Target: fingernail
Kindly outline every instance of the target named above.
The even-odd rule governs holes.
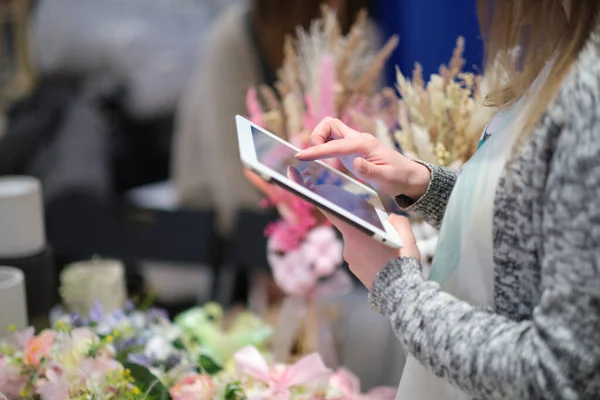
[[[301,157],[304,153],[304,151],[301,151],[297,153],[296,152],[295,157]]]

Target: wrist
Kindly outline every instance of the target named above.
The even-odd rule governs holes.
[[[406,181],[402,186],[403,190],[399,191],[395,196],[403,195],[408,197],[415,201],[421,198],[427,191],[431,178],[431,172],[428,167],[420,163],[411,160],[410,167],[406,176]]]

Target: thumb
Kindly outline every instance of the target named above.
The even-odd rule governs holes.
[[[361,157],[356,157],[353,163],[352,169],[354,173],[362,179],[367,180],[371,179],[376,177],[378,170],[378,166],[365,159]]]
[[[404,256],[413,257],[420,261],[420,253],[416,243],[416,239],[413,233],[410,221],[407,217],[393,214],[391,214],[388,220],[394,227],[397,231],[403,246],[401,253]]]

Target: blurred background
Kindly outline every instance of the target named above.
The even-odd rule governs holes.
[[[213,299],[230,306],[243,305],[259,311],[280,295],[269,278],[263,229],[275,216],[258,205],[262,196],[244,178],[238,158],[233,115],[245,113],[245,94],[250,85],[273,84],[283,59],[283,37],[321,15],[318,0],[0,0],[1,40],[0,47],[0,175],[27,175],[37,177],[42,185],[46,240],[44,272],[36,272],[43,295],[30,299],[30,313],[46,314],[57,298],[58,278],[63,265],[95,256],[120,259],[126,264],[127,286],[130,295],[152,293],[158,303],[173,312]],[[474,0],[334,0],[325,2],[337,9],[342,28],[347,31],[360,9],[367,8],[373,30],[373,41],[383,41],[397,33],[401,42],[386,66],[386,85],[394,85],[396,65],[409,76],[417,60],[421,63],[426,77],[449,59],[459,34],[465,37],[467,70],[478,70],[482,54]],[[398,383],[401,356],[385,354],[394,339],[386,321],[368,310],[366,292],[359,290],[341,300],[349,315],[341,328],[350,342],[378,348],[380,358],[387,358],[387,367],[375,369],[368,365],[352,366],[366,386]],[[341,354],[346,365],[361,364],[361,349],[353,348]],[[11,230],[10,221],[0,219],[0,230]],[[0,259],[15,259],[11,254],[0,254]]]

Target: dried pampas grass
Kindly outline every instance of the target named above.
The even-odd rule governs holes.
[[[285,44],[283,66],[278,72],[278,80],[275,86],[276,92],[264,86],[249,97],[249,109],[261,108],[261,115],[255,115],[252,119],[279,136],[298,144],[306,141],[310,132],[323,117],[328,116],[339,117],[350,123],[350,111],[358,104],[369,104],[369,98],[380,89],[379,85],[385,63],[397,45],[397,37],[392,37],[378,52],[374,45],[373,36],[366,13],[362,11],[348,34],[343,36],[335,14],[329,7],[323,7],[321,19],[315,21],[308,31],[299,28],[294,39],[288,37]]]
[[[347,36],[343,36],[334,12],[324,6],[321,19],[315,21],[308,31],[299,29],[295,38],[286,39],[284,64],[279,71],[275,91],[265,86],[249,92],[248,107],[253,121],[300,147],[308,146],[309,135],[320,120],[327,116],[339,118],[356,130],[371,133],[388,146],[402,149],[408,155],[430,163],[459,168],[476,152],[479,137],[485,125],[491,118],[493,110],[482,105],[483,79],[481,75],[464,72],[465,61],[463,57],[465,43],[462,37],[458,39],[449,63],[440,67],[438,72],[425,81],[421,65],[417,63],[410,79],[397,70],[396,90],[379,86],[385,63],[398,44],[398,39],[392,36],[378,52],[371,37],[366,13],[361,13]]]
[[[471,73],[462,72],[465,62],[463,57],[464,47],[464,40],[461,36],[458,40],[449,64],[440,66],[439,74],[434,74],[426,84],[423,78],[421,65],[417,64],[412,75],[412,81],[407,78],[397,69],[397,88],[400,94],[398,116],[400,130],[394,135],[406,153],[424,161],[444,166],[451,166],[459,168],[472,156],[476,149],[479,137],[485,125],[491,118],[493,110],[484,106],[482,102],[482,76]]]

